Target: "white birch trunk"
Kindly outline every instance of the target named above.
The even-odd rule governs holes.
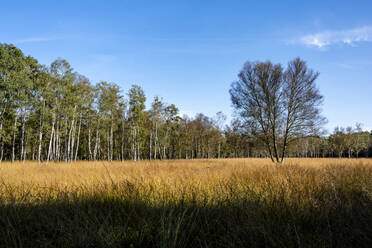
[[[52,151],[53,140],[55,129],[54,131],[55,127],[55,113],[53,113],[52,128],[50,138],[48,151],[46,164],[48,164],[49,161],[51,157]]]
[[[113,121],[111,121],[110,132],[110,162],[112,162],[113,158]]]
[[[91,127],[90,118],[88,121],[88,154],[89,152],[88,156],[88,160],[92,160],[92,156],[91,145]]]
[[[157,153],[158,139],[158,131],[157,122],[155,122],[155,137],[154,152],[154,158],[156,161],[157,157]]]
[[[12,163],[14,163],[15,157],[15,144],[16,128],[17,123],[18,115],[17,113],[14,120],[13,133],[12,148]]]
[[[151,129],[150,138],[149,153],[149,159],[151,162],[152,158],[152,131]]]
[[[42,114],[41,114],[40,118],[40,122],[39,137],[38,152],[38,161],[39,165],[41,163],[42,141],[43,132],[41,131],[43,131],[43,127]],[[45,100],[44,102],[44,107],[45,105]]]
[[[60,143],[59,128],[59,121],[57,120],[56,136],[56,161],[59,161],[60,159]]]
[[[75,159],[74,159],[76,163],[78,152],[79,147],[80,135],[81,125],[81,121],[82,119],[80,114],[79,126],[78,129],[77,141],[76,146]]]
[[[74,125],[74,116],[72,120],[71,119],[71,124],[68,136],[67,149],[67,162],[70,162],[71,148],[71,143],[72,133]]]
[[[20,160],[23,161],[24,151],[25,148],[24,147],[25,129],[25,118],[23,114],[22,116],[22,122],[21,137],[21,145]]]
[[[106,137],[107,143],[107,161],[110,161],[110,130],[107,131],[107,137],[106,135],[107,139]]]
[[[74,158],[74,151],[75,141],[76,127],[77,121],[74,121],[73,129],[72,133],[71,144],[71,148],[70,161],[71,163]]]
[[[96,134],[96,139],[94,151],[93,158],[95,161],[97,157],[96,156],[98,151],[99,145],[99,132],[100,124],[100,120],[98,119]]]
[[[23,157],[22,163],[24,163],[27,157],[26,158],[27,152],[27,139],[25,135],[24,146],[23,154],[22,159]]]
[[[136,145],[137,145],[136,128],[134,128],[133,133],[133,148],[134,152],[133,150],[134,154],[133,159],[135,162],[137,159],[137,149]]]
[[[125,122],[126,121],[122,120],[122,127],[121,142],[121,161],[125,160],[124,159],[124,133],[125,129],[124,128]]]

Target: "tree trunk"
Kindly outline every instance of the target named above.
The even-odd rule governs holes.
[[[81,125],[81,121],[82,119],[80,114],[79,126],[78,129],[77,141],[76,146],[75,158],[74,159],[76,163],[78,153],[79,145],[80,135]]]
[[[22,121],[21,136],[21,145],[20,160],[23,161],[25,160],[23,158],[24,154],[24,148],[25,150],[24,146],[25,132],[25,118],[23,114],[22,117]]]
[[[178,159],[181,159],[182,155],[182,151],[181,146],[180,139],[179,137],[178,148],[179,150]]]
[[[149,150],[149,159],[151,162],[152,156],[152,130],[150,131],[150,135]]]
[[[56,161],[60,161],[60,143],[59,128],[59,121],[57,118],[57,123],[56,127],[57,125],[56,132],[56,152],[55,157]]]
[[[91,123],[89,118],[88,123],[88,160],[92,160],[91,142]]]
[[[74,154],[75,140],[76,130],[77,120],[75,121],[74,122],[72,134],[71,143],[71,147],[70,162],[72,162],[74,158]]]
[[[276,138],[275,129],[273,129],[272,138],[273,138],[273,142],[274,156],[277,163],[280,162],[279,159],[277,144]]]
[[[25,137],[24,144],[23,156],[21,157],[23,158],[22,163],[24,163],[26,159],[27,151],[27,137]]]
[[[56,161],[56,131],[54,130],[53,136],[52,149],[51,158],[49,159]],[[53,128],[55,129],[57,128]]]
[[[140,160],[141,160],[140,151],[138,143],[137,144],[137,159]]]
[[[158,139],[158,131],[157,122],[155,122],[155,137],[154,152],[154,158],[156,161],[157,157],[157,153]]]
[[[98,160],[102,159],[101,158],[101,145],[100,138],[102,137],[98,136]]]
[[[2,115],[3,111],[1,111],[0,114],[0,150],[1,148],[0,153],[0,163],[2,162],[3,158],[4,145],[2,133],[3,126]],[[5,112],[5,107],[4,110]]]
[[[126,120],[122,119],[122,125],[121,140],[121,161],[125,160],[124,159],[124,138],[125,128],[124,130],[125,121]]]
[[[110,156],[109,161],[112,162],[113,158],[113,121],[111,121],[110,130]]]
[[[43,128],[43,122],[42,118],[43,114],[42,112],[40,115],[40,119],[39,126],[40,127],[39,132],[39,137],[38,154],[38,162],[40,165],[41,161],[42,144]],[[43,104],[43,108],[44,110],[45,104],[45,100]],[[43,112],[43,110],[41,111]]]
[[[133,160],[136,161],[137,159],[137,153],[136,144],[137,146],[136,137],[136,128],[134,128],[133,133],[134,131],[133,142],[133,147],[134,151],[133,149],[134,155]]]
[[[74,144],[75,128],[75,119],[74,116],[71,122],[71,125],[69,133],[68,146],[68,162],[71,162],[72,160],[73,153],[74,149]]]
[[[3,144],[2,135],[3,123],[0,115],[0,143],[1,141],[0,146],[0,150],[1,148],[0,155],[0,163],[2,162],[3,156]]]
[[[96,156],[98,151],[99,145],[99,133],[100,123],[100,119],[98,119],[97,127],[96,132],[96,139],[94,151],[93,158],[95,161],[97,157]]]
[[[17,113],[14,120],[13,133],[12,148],[12,163],[14,163],[15,157],[15,144],[16,132],[16,128],[18,116]]]
[[[218,157],[220,160],[220,157],[221,145],[222,144],[218,143]]]
[[[49,147],[48,151],[46,164],[48,164],[48,163],[50,159],[50,157],[52,153],[51,154],[52,150],[51,152],[52,148],[52,144],[55,130],[54,131],[55,127],[55,121],[56,117],[54,112],[53,114],[52,127],[50,138]]]
[[[110,142],[110,130],[107,130],[107,137],[106,135],[107,139],[106,138],[107,142],[107,161],[110,161],[110,145],[111,147]]]
[[[207,145],[207,150],[208,148],[207,153],[207,158],[210,159],[210,145],[209,140],[208,138]]]
[[[67,148],[67,162],[70,162],[71,146],[71,142],[72,134],[74,123],[74,116],[73,119],[71,121],[71,125],[69,131],[68,137]]]
[[[65,121],[65,125],[64,140],[64,152],[63,154],[64,158],[63,158],[65,161],[66,162],[68,161],[67,146],[68,145],[67,142],[68,125],[68,121],[66,117]]]
[[[1,145],[0,158],[0,163],[3,159],[4,151],[4,144],[2,141]]]

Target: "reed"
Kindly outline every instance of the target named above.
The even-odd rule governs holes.
[[[372,247],[372,159],[288,159],[285,165],[276,165],[265,159],[206,159],[202,160],[180,160],[123,162],[89,162],[36,164],[32,162],[20,163],[1,163],[0,168],[0,247],[7,247]]]

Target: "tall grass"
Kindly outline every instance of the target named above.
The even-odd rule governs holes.
[[[30,162],[23,164],[1,163],[0,168],[0,247],[7,247],[372,247],[372,159],[288,159],[284,166],[275,165],[264,159],[223,159],[217,160],[193,160],[118,162],[84,162],[41,165]]]

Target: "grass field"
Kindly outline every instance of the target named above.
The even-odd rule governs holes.
[[[7,247],[372,247],[372,159],[288,159],[283,167],[262,159],[212,159],[208,160],[188,160],[124,162],[84,162],[41,165],[32,162],[10,164],[0,163],[0,247]]]

